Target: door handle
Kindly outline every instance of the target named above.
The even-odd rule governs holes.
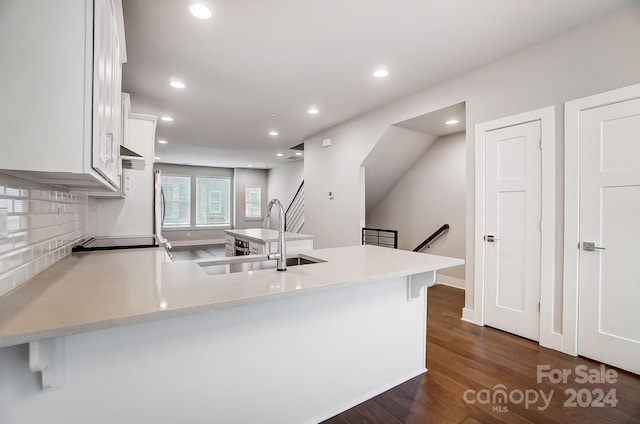
[[[605,247],[601,247],[595,246],[595,243],[593,242],[583,242],[583,250],[588,251],[602,250],[606,250],[606,248]]]
[[[485,235],[484,238],[485,241],[494,243],[493,242],[501,240],[499,238],[495,238],[495,236],[491,235]]]

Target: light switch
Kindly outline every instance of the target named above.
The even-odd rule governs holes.
[[[334,197],[334,193],[333,191],[329,191],[329,199],[333,199]]]

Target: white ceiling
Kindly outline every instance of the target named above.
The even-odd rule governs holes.
[[[632,0],[396,0],[208,0],[213,12],[212,19],[200,20],[188,13],[189,0],[123,0],[128,62],[124,66],[124,91],[131,93],[133,112],[174,116],[174,123],[158,123],[157,138],[169,140],[169,144],[155,146],[161,162],[234,167],[274,167],[287,161],[275,154],[291,155],[289,149],[315,133],[402,97],[429,87],[570,30],[636,1]],[[384,79],[375,79],[370,75],[378,64],[385,64],[391,73]],[[171,88],[167,83],[173,78],[181,78],[188,86],[182,90]],[[320,114],[313,116],[305,113],[309,105],[319,106]],[[280,136],[272,137],[267,134],[270,129],[278,129]]]
[[[400,122],[393,125],[410,130],[440,137],[467,130],[466,129],[466,117],[465,102],[457,104]],[[456,119],[459,122],[455,124],[446,124],[447,121]]]

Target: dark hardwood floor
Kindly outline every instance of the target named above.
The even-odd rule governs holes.
[[[583,358],[570,356],[541,347],[535,342],[487,327],[480,327],[460,320],[464,299],[464,291],[440,285],[429,289],[428,304],[427,372],[324,422],[330,424],[465,423],[640,423],[640,376],[606,366],[606,370],[617,373],[617,380],[614,384],[600,383],[580,383],[582,367],[599,377],[600,363]],[[548,365],[550,370],[571,370],[566,383],[551,383],[547,377],[540,383],[536,382],[538,365]],[[504,404],[495,394],[505,390],[508,396]],[[615,393],[616,407],[612,406],[613,396],[606,397],[607,393]],[[573,400],[570,393],[575,390],[578,396]],[[524,399],[528,396],[531,401],[527,407]],[[541,395],[551,400],[546,404]]]

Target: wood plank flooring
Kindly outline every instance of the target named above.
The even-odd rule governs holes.
[[[593,384],[576,382],[576,367],[582,365],[589,370],[599,370],[600,363],[583,358],[570,356],[541,347],[535,342],[487,327],[481,327],[461,321],[460,316],[464,301],[464,291],[440,285],[429,289],[428,304],[427,372],[324,422],[328,424],[467,423],[640,423],[640,376],[606,366],[617,373],[617,381],[613,384]],[[541,383],[537,382],[537,365],[549,365],[549,369],[567,369],[571,371],[566,383],[553,384],[545,377]],[[602,407],[580,405],[590,405],[602,390],[605,395],[612,389],[616,394],[617,404],[614,408],[606,401]],[[493,397],[500,389],[500,383],[509,397],[504,404],[498,397],[493,404]],[[574,406],[565,406],[565,401],[572,401],[565,390],[574,390],[579,393]],[[520,393],[534,401],[534,390],[539,398],[527,406],[520,398]],[[540,393],[551,400],[546,407]]]

